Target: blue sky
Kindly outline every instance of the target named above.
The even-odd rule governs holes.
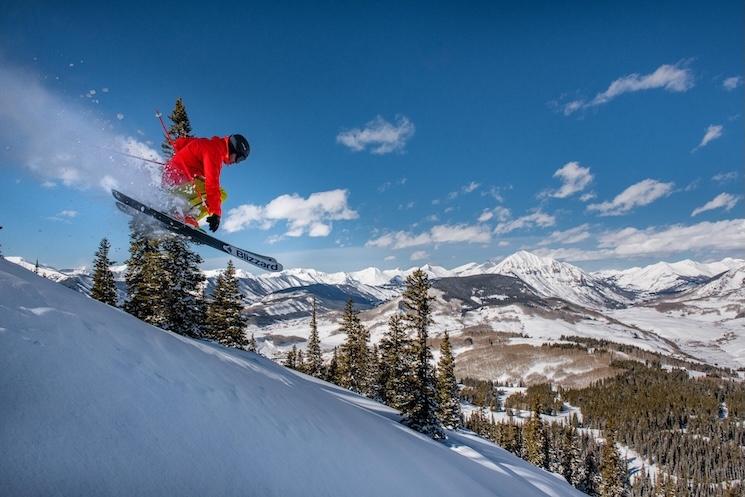
[[[0,18],[0,70],[5,96],[0,96],[0,164],[11,192],[0,199],[2,252],[58,266],[88,264],[102,236],[111,238],[118,261],[127,258],[127,219],[115,209],[104,186],[141,184],[145,174],[139,165],[101,153],[101,149],[158,150],[162,137],[153,109],[169,112],[177,96],[183,97],[197,136],[245,133],[253,147],[248,162],[224,169],[222,182],[229,194],[220,235],[237,245],[276,256],[286,267],[301,266],[331,271],[430,263],[448,266],[501,257],[523,248],[558,257],[592,270],[690,257],[704,260],[745,255],[743,183],[743,4],[734,2],[702,3],[583,2],[558,6],[551,2],[446,4],[382,2],[354,5],[335,2],[232,5],[129,3],[120,9],[102,4],[15,3]],[[221,267],[227,259],[204,249],[205,267]]]

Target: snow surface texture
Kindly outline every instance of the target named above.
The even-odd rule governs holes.
[[[395,411],[336,387],[286,369],[258,355],[185,338],[151,327],[124,313],[0,259],[0,448],[0,495],[245,496],[582,496],[557,476],[534,467],[490,443],[463,432],[449,432],[449,445],[438,444],[400,425]]]

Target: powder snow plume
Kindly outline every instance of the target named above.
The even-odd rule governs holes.
[[[161,166],[124,156],[117,151],[162,162],[161,156],[152,148],[134,138],[114,133],[103,120],[81,106],[56,94],[41,83],[39,75],[0,61],[0,160],[0,167],[5,168],[21,166],[29,170],[41,181],[48,185],[60,183],[66,186],[84,189],[121,189],[144,200],[161,204],[159,190]]]

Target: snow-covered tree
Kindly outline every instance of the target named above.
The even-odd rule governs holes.
[[[334,347],[331,359],[330,359],[329,363],[325,368],[324,375],[324,379],[329,382],[340,385],[340,376],[338,356],[337,348]]]
[[[104,237],[100,243],[94,258],[91,294],[92,298],[113,306],[117,305],[117,297],[116,286],[113,273],[110,268],[112,262],[109,258],[110,242]]]
[[[437,369],[437,380],[439,407],[438,416],[443,426],[449,429],[454,429],[462,426],[462,415],[459,396],[458,395],[458,386],[454,369],[455,364],[448,333],[445,332],[440,349],[440,357]]]
[[[431,302],[432,298],[429,294],[430,283],[427,275],[422,269],[417,269],[407,277],[402,303],[405,312],[404,319],[410,329],[414,331],[416,337],[413,343],[413,372],[409,386],[411,397],[402,410],[403,418],[402,422],[411,428],[428,435],[435,439],[444,439],[445,435],[440,422],[437,416],[438,406],[436,382],[434,368],[431,363],[432,355],[427,342],[428,338],[428,328],[432,322],[431,315]]]
[[[351,297],[346,304],[342,316],[341,331],[347,336],[339,351],[339,378],[341,386],[360,394],[368,394],[369,380],[369,351],[368,347],[369,333],[362,324],[358,314],[353,305]]]
[[[529,420],[525,423],[523,431],[524,440],[523,447],[523,458],[534,465],[547,469],[546,447],[546,435],[543,422],[540,417],[540,408],[536,403],[532,410],[532,414]]]
[[[183,335],[192,336],[199,336],[203,328],[205,307],[201,297],[200,288],[205,279],[199,268],[202,258],[190,249],[185,238],[178,235],[170,235],[163,240],[161,245],[163,268],[165,275],[164,284],[164,303],[165,317],[164,328]]]
[[[177,98],[173,111],[169,114],[169,118],[172,123],[168,130],[172,140],[181,137],[190,137],[192,130],[189,118],[187,114],[186,108],[181,97]],[[173,149],[167,138],[164,138],[161,148],[165,157],[170,158],[173,154]]]
[[[388,324],[388,330],[381,339],[379,348],[381,354],[378,378],[378,382],[380,386],[380,401],[396,409],[402,409],[410,400],[410,394],[409,387],[413,373],[413,362],[411,342],[407,337],[402,315],[397,314],[390,317]]]
[[[600,497],[623,497],[625,490],[623,477],[619,470],[621,458],[615,445],[615,432],[611,429],[606,432],[605,442],[602,447],[600,472],[601,478],[599,488],[599,493]]]
[[[130,224],[130,257],[127,262],[127,269],[125,273],[125,281],[127,286],[128,296],[124,304],[125,311],[144,321],[157,326],[162,326],[165,321],[163,282],[165,278],[162,263],[159,240],[149,236],[147,228],[140,224],[137,219],[133,219]]]
[[[320,342],[317,324],[317,311],[315,298],[313,298],[312,305],[312,310],[310,326],[310,334],[307,349],[307,358],[306,369],[307,374],[320,378],[323,376],[323,362]]]
[[[245,320],[242,314],[243,306],[243,300],[239,290],[239,284],[233,263],[229,261],[226,270],[218,276],[212,298],[207,307],[206,326],[208,336],[224,345],[239,348],[245,348],[248,344],[244,331],[245,325]]]
[[[293,344],[292,348],[287,354],[283,363],[284,366],[292,369],[296,369],[297,348],[295,344]]]
[[[258,347],[257,342],[253,333],[252,333],[247,345],[246,349],[251,352],[258,353]]]

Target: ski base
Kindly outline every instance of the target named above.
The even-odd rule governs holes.
[[[200,230],[192,227],[170,216],[148,206],[116,190],[112,190],[112,194],[117,201],[117,207],[123,212],[129,215],[144,214],[149,216],[163,224],[169,231],[186,237],[196,243],[214,248],[262,269],[273,272],[283,271],[283,266],[271,257],[258,254],[239,248],[215,238]]]

